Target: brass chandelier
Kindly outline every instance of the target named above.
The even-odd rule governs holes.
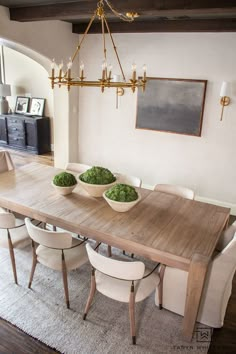
[[[105,88],[117,88],[117,94],[120,90],[122,96],[125,88],[130,88],[134,93],[136,88],[141,87],[143,91],[145,90],[146,80],[146,65],[143,66],[143,75],[141,79],[137,78],[136,68],[136,64],[132,65],[132,77],[127,82],[124,73],[113,37],[108,24],[104,9],[104,2],[116,16],[125,21],[132,22],[138,14],[130,12],[125,15],[120,13],[112,6],[108,0],[100,0],[94,13],[91,18],[87,27],[73,55],[69,60],[65,74],[63,71],[63,62],[59,65],[58,75],[55,71],[56,65],[54,59],[51,64],[51,74],[50,78],[52,90],[55,85],[62,86],[66,86],[69,92],[71,86],[88,87],[100,87],[103,93]],[[79,77],[72,77],[72,66],[81,48],[81,46],[91,26],[96,18],[98,18],[101,24],[103,47],[103,60],[101,73],[101,77],[95,81],[87,81],[85,75],[85,67],[83,63],[80,64]],[[112,66],[107,64],[106,34],[108,34],[110,38],[118,65],[121,73],[121,75],[112,75]]]

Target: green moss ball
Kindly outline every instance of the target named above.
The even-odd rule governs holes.
[[[73,186],[73,185],[77,184],[77,181],[74,175],[70,173],[66,172],[62,172],[54,176],[53,181],[53,182],[56,186],[65,187]]]
[[[93,167],[89,169],[85,172],[79,176],[79,179],[84,182],[90,184],[95,184],[100,185],[109,184],[115,181],[116,181],[116,177],[113,175],[111,171],[105,168],[97,166],[93,166]]]
[[[116,185],[112,187],[105,192],[105,196],[110,199],[115,201],[124,202],[130,202],[134,201],[138,199],[138,194],[135,189],[135,188],[129,185],[125,184],[116,184]]]

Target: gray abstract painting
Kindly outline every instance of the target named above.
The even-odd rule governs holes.
[[[136,123],[136,128],[142,129],[146,129],[198,136],[201,136],[201,131],[204,105],[207,81],[207,80],[176,79],[160,78],[148,78],[145,93],[140,90],[138,92],[137,114]]]

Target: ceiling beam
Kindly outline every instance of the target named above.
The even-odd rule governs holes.
[[[138,21],[130,23],[124,22],[109,22],[110,29],[112,33],[148,33],[155,32],[236,32],[236,19],[202,19],[196,20],[190,19],[192,20],[176,20],[144,21]],[[73,24],[72,28],[72,32],[80,34],[85,32],[87,24]],[[100,23],[94,23],[90,29],[89,33],[101,33],[101,27]]]
[[[236,7],[235,0],[187,0],[155,0],[112,0],[111,3],[118,11],[124,13],[132,11],[137,12],[144,16],[188,16],[192,14],[205,14],[205,15],[214,13],[222,16],[226,13],[228,14],[233,12],[236,13]],[[85,19],[90,18],[96,7],[97,1],[89,0],[90,1],[79,0],[76,2],[54,3],[47,5],[16,7],[10,7],[10,19],[23,22],[45,20],[68,20],[75,19],[80,17]],[[107,9],[106,13],[110,13],[110,9]]]

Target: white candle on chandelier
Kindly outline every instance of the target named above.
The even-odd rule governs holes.
[[[108,78],[111,79],[112,70],[112,66],[113,65],[109,64],[108,69]]]
[[[135,63],[133,63],[132,66],[132,73],[133,71],[132,80],[135,81],[136,79],[136,67],[137,67]]]
[[[143,80],[146,80],[146,75],[147,67],[145,63],[143,66]]]
[[[51,67],[52,71],[51,73],[51,77],[54,78],[55,68],[55,59],[53,59],[51,63]]]
[[[59,82],[61,79],[62,75],[63,61],[61,61],[61,63],[59,65]]]
[[[68,68],[67,72],[67,76],[70,80],[71,76],[71,71],[72,65],[73,63],[71,58],[69,58],[69,62],[67,64],[67,70]]]
[[[105,80],[106,76],[107,66],[107,62],[104,60],[102,64],[102,80]]]
[[[81,62],[80,67],[80,78],[83,79],[84,77],[84,64],[85,63]]]

